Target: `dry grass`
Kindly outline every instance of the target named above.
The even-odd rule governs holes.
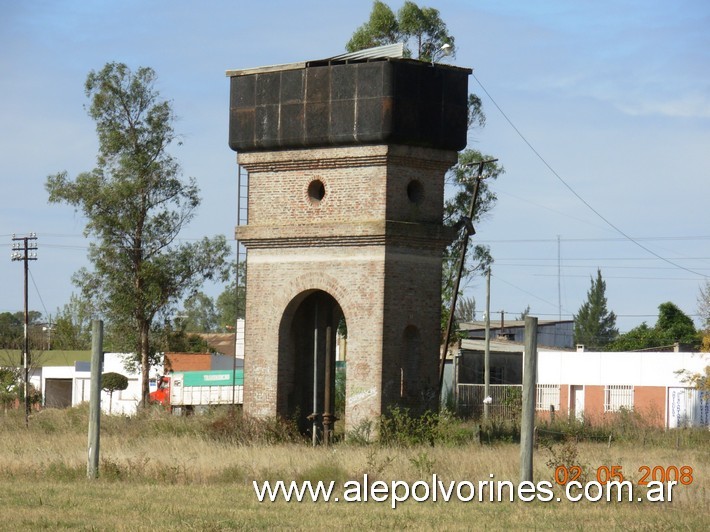
[[[694,469],[694,484],[675,489],[673,503],[575,503],[405,502],[393,511],[387,503],[258,503],[252,487],[252,480],[334,480],[339,483],[361,479],[366,472],[370,479],[415,481],[430,478],[432,473],[445,480],[488,480],[491,473],[499,480],[518,480],[519,447],[512,444],[396,448],[392,447],[340,445],[314,449],[303,444],[259,445],[235,445],[209,436],[205,429],[210,420],[145,417],[141,419],[113,418],[102,419],[101,478],[86,481],[86,413],[75,409],[66,412],[46,411],[33,417],[29,430],[14,418],[0,419],[0,485],[1,529],[77,528],[133,530],[163,528],[214,530],[237,528],[316,528],[349,527],[357,529],[407,528],[411,529],[546,528],[702,529],[707,524],[709,451],[706,445],[698,448],[652,447],[582,443],[575,445],[576,461],[591,475],[599,465],[621,465],[629,480],[638,481],[640,465],[691,465]],[[550,449],[539,448],[535,457],[535,480],[552,480],[552,469],[545,464],[553,458],[566,457],[562,443]]]

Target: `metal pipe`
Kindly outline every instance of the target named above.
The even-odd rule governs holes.
[[[325,357],[324,366],[325,370],[324,395],[323,432],[323,440],[326,446],[329,445],[333,421],[332,402],[332,372],[333,366],[331,358],[331,348],[332,328],[329,324],[326,328],[325,349]]]
[[[315,307],[314,332],[313,365],[313,411],[311,415],[312,419],[312,443],[315,448],[317,444],[318,412],[317,390],[318,370],[318,304],[316,300]]]

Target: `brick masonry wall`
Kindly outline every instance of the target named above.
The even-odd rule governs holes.
[[[165,371],[173,371],[177,372],[182,371],[203,371],[211,369],[211,354],[191,353],[165,353]]]
[[[666,426],[666,388],[662,386],[634,386],[634,411],[642,417],[644,421],[653,426],[662,427]],[[604,412],[604,386],[596,386],[586,385],[585,392],[584,418],[594,423],[613,422],[615,417],[619,413],[611,412]],[[555,416],[569,417],[570,384],[560,384],[560,409]],[[550,420],[549,411],[537,411],[536,416],[542,420]]]
[[[239,163],[249,171],[249,224],[238,228],[237,235],[248,248],[244,409],[254,416],[288,416],[294,405],[289,397],[299,385],[292,349],[292,321],[301,301],[316,291],[326,292],[337,301],[348,324],[346,404],[346,431],[385,412],[389,405],[398,404],[422,408],[430,398],[436,385],[439,342],[441,256],[447,237],[440,227],[443,208],[443,175],[456,159],[456,153],[398,146],[360,146],[352,147],[239,154]],[[325,194],[320,201],[309,196],[309,186],[315,179],[324,184]]]
[[[662,386],[638,386],[634,388],[634,410],[643,416],[644,420],[657,427],[665,427],[666,393],[666,388]]]
[[[569,385],[563,384],[560,387],[560,410],[559,415],[567,417],[569,416],[570,406],[570,389]]]
[[[588,385],[584,387],[584,418],[589,420],[593,423],[600,422],[604,417],[605,390],[604,386]]]

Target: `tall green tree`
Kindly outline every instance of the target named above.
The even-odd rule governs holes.
[[[701,349],[705,352],[710,352],[710,280],[706,280],[704,286],[701,286],[699,290],[698,301],[698,311],[700,315],[702,340],[701,341]]]
[[[456,320],[460,323],[474,322],[476,315],[476,302],[474,297],[460,297],[457,303],[456,310]]]
[[[587,299],[574,316],[574,336],[576,344],[583,344],[592,348],[600,348],[614,340],[618,334],[615,314],[607,310],[606,284],[603,280],[600,269],[598,269],[596,279],[591,278],[591,285],[587,295]]]
[[[91,348],[91,334],[92,326],[91,321],[95,311],[93,307],[89,301],[73,293],[70,297],[70,301],[57,311],[54,323],[52,329],[52,346],[54,349],[67,350],[86,350]]]
[[[438,9],[426,7],[420,7],[414,2],[406,1],[396,15],[389,6],[379,0],[375,0],[368,21],[356,29],[350,40],[346,45],[346,49],[350,52],[401,41],[405,43],[405,52],[407,56],[426,61],[438,61],[444,54],[442,48],[444,44],[450,45],[449,53],[455,53],[454,38],[449,33],[445,23],[441,18]]]
[[[233,330],[236,325],[237,319],[245,317],[245,262],[241,261],[238,266],[234,262],[231,268],[230,281],[226,288],[217,298],[216,305],[219,327],[225,330]]]
[[[24,311],[18,311],[13,313],[9,312],[0,313],[0,348],[11,349],[23,349],[24,341]],[[42,350],[47,348],[46,334],[43,330],[42,313],[37,311],[30,310],[28,313],[28,337],[31,351],[35,351]]]
[[[186,332],[201,333],[215,332],[219,326],[218,317],[214,301],[207,295],[202,292],[197,292],[186,299],[181,314],[181,324]]]
[[[81,270],[74,276],[74,282],[110,323],[116,348],[134,350],[141,364],[143,405],[148,405],[149,391],[148,382],[151,363],[151,335],[155,318],[185,296],[198,290],[202,282],[221,274],[229,251],[223,236],[191,243],[175,243],[179,233],[193,218],[200,201],[195,178],[182,179],[180,166],[168,150],[177,137],[172,126],[175,118],[170,102],[161,98],[155,86],[156,75],[153,69],[142,67],[133,72],[123,63],[108,63],[99,71],[90,71],[85,84],[85,92],[89,101],[88,114],[95,121],[99,144],[97,167],[70,180],[65,172],[49,176],[46,183],[50,203],[67,203],[86,217],[85,235],[96,238],[90,245],[89,256],[94,270]]]
[[[19,349],[22,344],[23,332],[23,323],[22,318],[18,318],[15,314],[8,312],[0,313],[0,347],[8,349]]]
[[[677,342],[691,344],[697,342],[697,332],[693,320],[676,305],[671,302],[666,302],[659,305],[659,313],[655,328],[660,333],[661,337],[671,343]]]
[[[657,321],[654,327],[649,327],[645,322],[625,333],[620,335],[611,343],[606,346],[606,350],[613,351],[627,351],[657,349],[668,348],[677,342],[688,345],[693,349],[700,344],[700,339],[691,318],[676,305],[670,302],[659,304],[659,313]]]
[[[467,149],[459,153],[458,160],[459,164],[452,168],[447,177],[447,184],[448,197],[445,201],[443,224],[449,227],[457,228],[456,236],[446,249],[442,269],[442,330],[444,330],[450,313],[450,303],[454,294],[455,283],[465,238],[470,238],[469,225],[462,222],[468,214],[478,178],[478,162],[494,159],[476,150]],[[490,186],[491,181],[497,179],[505,170],[496,163],[485,164],[479,187],[478,198],[470,222],[473,227],[488,215],[495,205],[497,198]],[[489,247],[480,243],[468,247],[462,271],[461,287],[465,286],[466,282],[477,275],[483,275],[493,262]]]
[[[611,342],[604,346],[604,350],[609,351],[631,351],[658,348],[664,346],[664,342],[659,337],[654,327],[650,327],[645,321],[627,332],[619,335]]]
[[[17,367],[0,367],[0,402],[5,413],[7,413],[8,408],[14,406],[16,402],[22,400],[22,381],[21,370]]]
[[[353,52],[364,49],[397,42],[400,37],[399,24],[396,16],[389,6],[378,0],[374,0],[373,7],[369,19],[366,23],[356,29],[350,40],[346,45],[347,52]]]
[[[194,333],[188,333],[183,327],[175,329],[168,325],[160,329],[155,342],[156,346],[163,352],[180,353],[208,353],[213,352],[208,343],[200,334]]]
[[[530,305],[527,305],[525,309],[518,315],[516,316],[515,320],[520,321],[524,321],[527,316],[530,315],[531,310]]]

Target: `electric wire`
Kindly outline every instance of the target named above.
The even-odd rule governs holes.
[[[581,202],[610,227],[626,239],[653,256],[678,268],[703,278],[707,279],[709,276],[692,270],[663,257],[642,244],[637,240],[630,236],[600,213],[568,184],[552,167],[532,145],[515,125],[490,94],[475,74],[471,73],[473,77],[493,104],[513,129],[523,141],[537,157],[560,182]]]
[[[43,300],[37,285],[35,281],[34,277],[30,268],[28,268],[29,275],[41,304],[46,316],[49,316],[49,314]]]
[[[503,279],[499,275],[494,275],[491,271],[491,276],[496,279],[530,296],[543,302],[556,308],[558,305],[538,296]]]

